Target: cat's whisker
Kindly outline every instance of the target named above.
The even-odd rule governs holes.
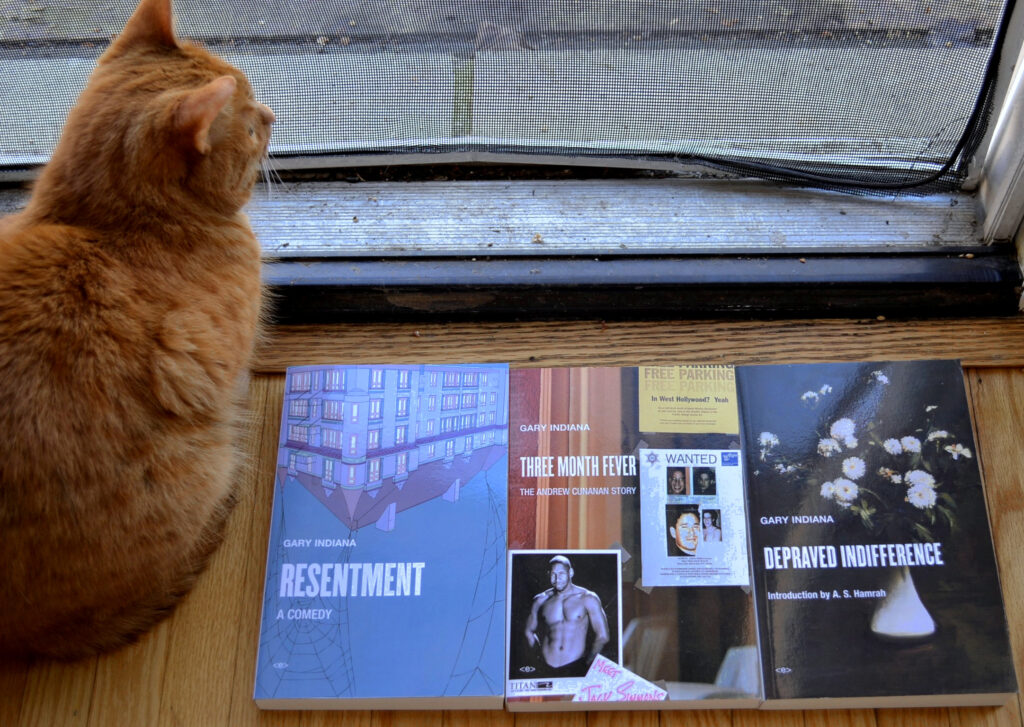
[[[282,180],[272,160],[268,157],[264,157],[261,161],[262,180],[266,188],[268,199],[272,199],[275,185],[283,184]]]

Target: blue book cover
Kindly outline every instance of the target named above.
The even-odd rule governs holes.
[[[293,367],[287,371],[276,472],[254,697],[259,707],[272,709],[419,708],[501,708],[503,691],[508,448],[508,367],[504,364],[459,365],[381,365]]]

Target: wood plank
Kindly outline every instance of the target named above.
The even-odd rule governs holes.
[[[0,661],[0,725],[15,725],[19,724],[28,679],[29,663],[22,661],[10,661]]]
[[[883,709],[877,710],[877,723],[879,727],[947,727],[950,723],[949,710],[944,708],[934,708],[932,709]]]
[[[94,696],[93,689],[96,677],[98,659],[95,657],[72,663],[40,661],[33,664],[29,671],[19,723],[20,727],[51,727],[56,724],[65,727],[84,727],[89,724],[90,709]]]
[[[857,710],[832,710],[828,711],[818,710],[808,710],[805,714],[805,727],[875,727],[877,723],[875,711],[870,709],[859,709]]]
[[[966,708],[950,710],[950,727],[1018,727],[1021,723],[1021,711],[1018,697],[1006,705],[998,708]]]
[[[158,627],[141,638],[139,642],[127,648],[96,658],[96,678],[93,684],[89,725],[134,724],[155,725],[160,714],[161,688],[164,674],[165,658],[168,648],[169,621],[164,621]]]
[[[321,326],[283,326],[274,328],[257,356],[256,369],[264,373],[281,373],[289,365],[328,363],[506,361],[515,366],[543,366],[702,363],[759,364],[859,360],[900,360],[926,357],[960,358],[965,366],[1024,366],[1024,316],[970,319],[901,321],[868,319],[752,321],[547,321],[543,322],[367,323]]]
[[[443,727],[515,727],[515,715],[506,711],[488,710],[450,710],[444,712]]]
[[[660,727],[731,727],[733,723],[733,712],[728,710],[673,710],[661,712]]]
[[[299,723],[303,727],[336,727],[340,725],[347,727],[378,727],[375,717],[376,713],[367,710],[337,711],[330,711],[324,710],[320,711],[281,713],[293,716],[301,716],[303,720]],[[275,713],[261,713],[261,723],[277,727],[278,723]]]
[[[443,711],[398,711],[394,712],[380,711],[373,711],[372,727],[443,727]]]
[[[614,711],[599,711],[589,712],[587,716],[587,727],[659,727],[659,712],[650,710],[628,712]]]
[[[1007,607],[1011,643],[1016,657],[1018,689],[1024,689],[1024,623],[1024,569],[1020,565],[1020,555],[1024,550],[1024,449],[1021,445],[1021,433],[1024,428],[1024,371],[999,369],[995,371],[969,370],[967,378],[977,434],[980,466],[982,470],[1005,603]]]
[[[801,711],[776,711],[734,710],[733,715],[733,727],[803,727],[805,713]]]
[[[587,712],[559,712],[555,713],[521,712],[515,714],[515,727],[587,727]]]

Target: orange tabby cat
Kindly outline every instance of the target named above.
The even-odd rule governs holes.
[[[239,70],[173,35],[170,0],[142,0],[125,29],[102,56],[24,210],[0,223],[0,653],[78,657],[127,644],[164,617],[190,588],[216,544],[232,503],[240,406],[261,309],[260,249],[242,209],[260,173],[274,117],[269,108],[253,100],[250,84]]]

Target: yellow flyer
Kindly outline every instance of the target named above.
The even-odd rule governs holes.
[[[729,365],[682,365],[665,367],[639,366],[639,427],[641,432],[708,433],[739,434],[739,425],[734,366]]]

